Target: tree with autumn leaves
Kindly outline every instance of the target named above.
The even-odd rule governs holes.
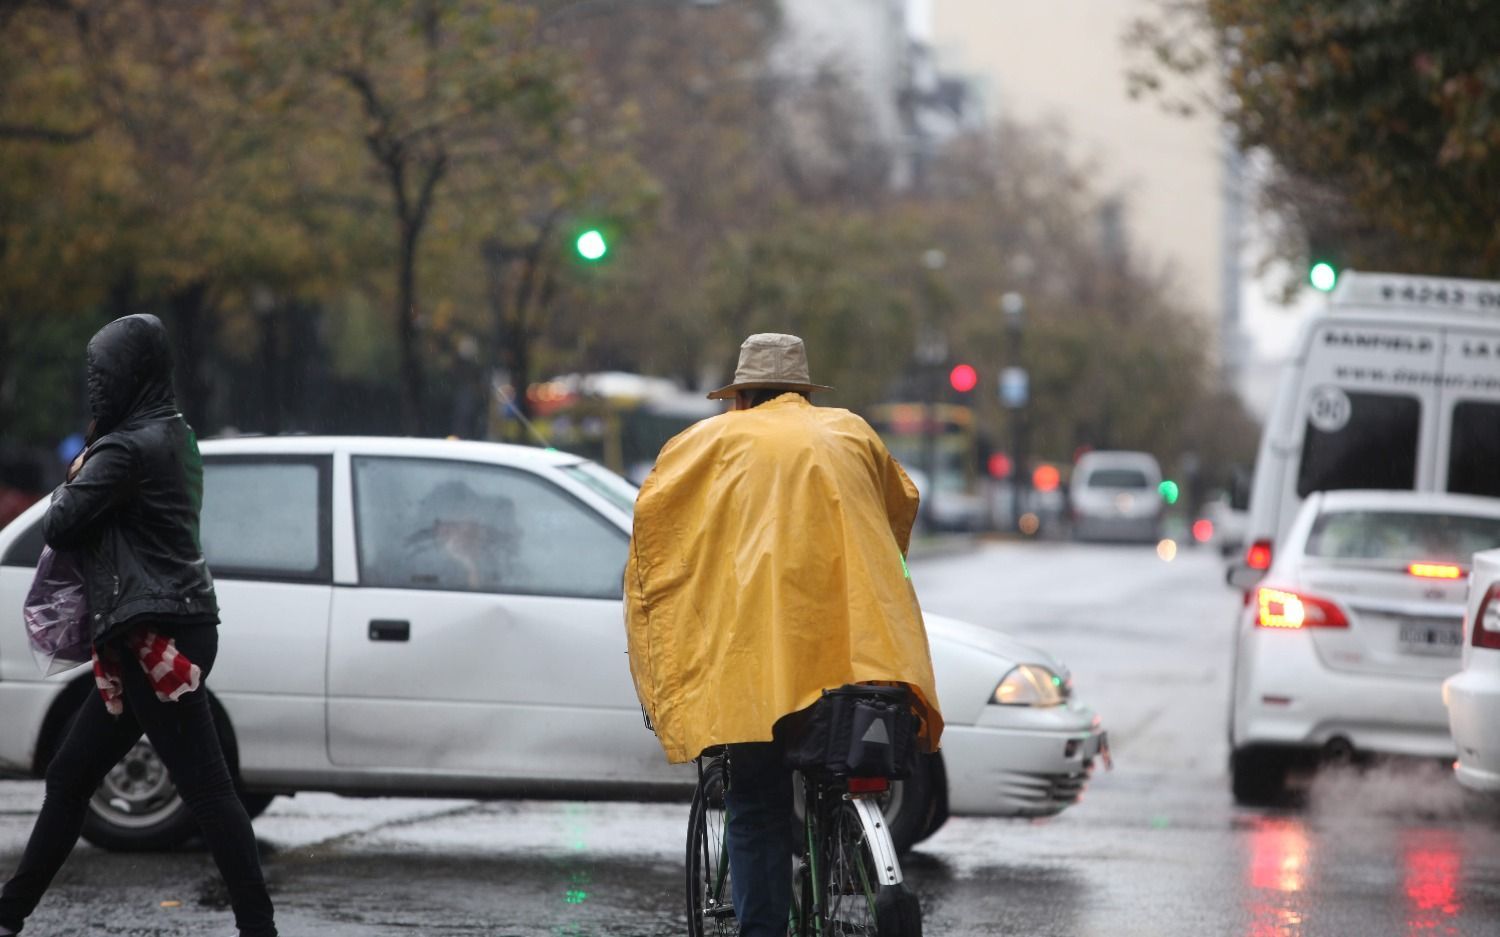
[[[1180,399],[1217,399],[1217,375],[1199,334],[1145,259],[1114,256],[1099,233],[1100,200],[1052,144],[1022,126],[954,141],[922,192],[890,190],[889,159],[861,128],[858,101],[830,67],[802,85],[770,67],[779,26],[775,0],[702,5],[448,0],[12,0],[0,3],[0,401],[5,432],[54,440],[81,419],[77,361],[84,338],[108,317],[141,310],[163,315],[177,340],[183,401],[198,428],[488,435],[498,405],[525,406],[530,383],[562,372],[619,369],[672,376],[692,387],[721,376],[745,332],[788,329],[806,334],[816,370],[839,388],[838,405],[860,407],[912,393],[917,337],[936,330],[973,355],[989,386],[1007,351],[996,303],[1005,290],[1025,290],[1034,309],[1026,347],[1040,414],[1032,430],[1039,455],[1063,459],[1081,444],[1206,451],[1238,418],[1192,422],[1175,409]],[[598,265],[579,261],[570,244],[584,226],[607,230],[611,253]],[[1004,424],[992,393],[974,400],[988,426]]]
[[[1500,224],[1496,224],[1500,147],[1500,8],[1486,0],[1278,0],[1162,0],[1155,14],[1137,25],[1133,39],[1146,57],[1134,78],[1138,90],[1157,91],[1176,104],[1221,112],[1235,130],[1242,146],[1270,154],[1277,173],[1268,189],[1273,210],[1291,222],[1293,237],[1278,248],[1299,265],[1309,251],[1335,254],[1345,265],[1416,273],[1500,277]]]

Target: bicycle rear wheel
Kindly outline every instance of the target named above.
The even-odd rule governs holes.
[[[879,935],[877,901],[880,883],[874,856],[857,812],[850,802],[835,804],[826,820],[824,839],[822,881],[824,885],[822,899],[823,935]]]
[[[687,844],[687,912],[689,937],[737,937],[739,928],[732,904],[727,838],[727,815],[724,798],[725,782],[723,758],[712,758],[704,765],[690,811]]]

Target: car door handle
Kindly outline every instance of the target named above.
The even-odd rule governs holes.
[[[368,638],[372,641],[394,641],[405,642],[410,640],[410,622],[405,620],[386,620],[378,619],[369,621]]]

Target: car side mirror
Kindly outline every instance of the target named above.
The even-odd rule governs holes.
[[[1237,562],[1227,566],[1225,578],[1228,585],[1246,592],[1254,587],[1264,576],[1265,571],[1253,568],[1242,562]]]

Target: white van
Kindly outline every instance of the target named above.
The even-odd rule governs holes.
[[[1500,497],[1500,282],[1353,272],[1344,273],[1324,312],[1305,324],[1293,357],[1285,366],[1257,455],[1243,560],[1229,571],[1230,583],[1248,588],[1267,567],[1305,497],[1314,491],[1349,489],[1442,491]]]
[[[1134,451],[1092,451],[1083,455],[1074,467],[1069,488],[1073,536],[1080,540],[1123,540],[1156,542],[1160,537],[1163,508],[1162,498],[1159,490],[1162,474],[1157,460],[1149,453]]]

